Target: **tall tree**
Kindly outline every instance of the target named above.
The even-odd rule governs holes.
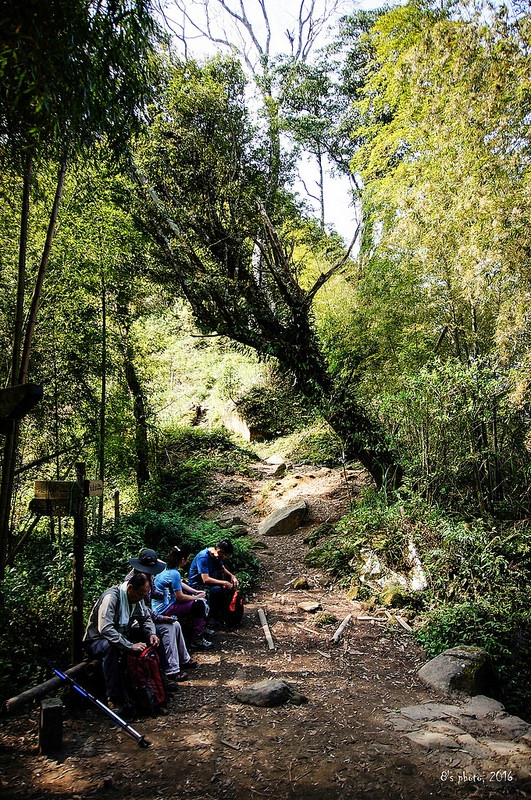
[[[0,31],[2,39],[0,58],[0,133],[4,141],[3,160],[13,175],[24,179],[21,204],[17,287],[10,378],[11,385],[26,382],[38,309],[54,236],[68,161],[78,152],[104,136],[117,150],[141,119],[151,85],[151,55],[157,31],[150,0],[118,0],[114,2],[91,2],[87,0],[52,0],[44,5],[36,0],[21,3],[5,0],[0,7]],[[59,165],[57,185],[46,237],[34,283],[28,323],[24,329],[30,207],[33,172],[40,159],[54,159]],[[19,431],[17,427],[5,440],[0,491],[0,579],[4,573],[9,539],[9,518]]]
[[[156,245],[155,256],[160,261],[160,280],[171,281],[190,302],[196,318],[206,331],[216,331],[269,356],[274,356],[295,378],[301,392],[322,411],[345,441],[347,457],[360,459],[379,483],[394,483],[400,472],[381,428],[359,405],[355,388],[347,383],[335,386],[317,339],[312,310],[315,295],[331,276],[347,263],[349,255],[339,254],[328,238],[307,227],[306,246],[323,250],[322,272],[309,285],[303,262],[294,256],[292,230],[305,229],[301,215],[287,194],[277,191],[270,193],[269,159],[245,109],[245,81],[237,63],[229,59],[216,59],[202,67],[190,62],[169,67],[168,87],[145,143],[137,153],[137,176],[141,192],[137,215]],[[262,198],[270,196],[267,208]]]
[[[337,153],[337,135],[332,136],[332,123],[335,113],[329,87],[333,65],[329,54],[316,62],[316,54],[326,41],[331,27],[338,21],[343,4],[342,0],[305,0],[282,8],[267,0],[205,0],[192,4],[179,0],[173,0],[177,12],[173,31],[181,43],[185,58],[200,54],[192,52],[198,38],[208,52],[213,46],[219,51],[238,56],[258,93],[259,115],[267,133],[271,193],[281,188],[286,179],[296,181],[295,165],[310,158],[317,163],[317,197],[311,187],[303,180],[308,197],[317,203],[321,220],[324,213],[324,177],[325,153],[335,164]],[[286,149],[286,130],[297,145],[291,152]]]
[[[525,233],[528,206],[521,191],[528,180],[529,140],[526,121],[530,110],[528,69],[529,57],[522,20],[510,24],[503,9],[489,19],[452,19],[447,13],[410,4],[381,17],[371,33],[375,54],[371,74],[358,108],[362,122],[355,131],[362,144],[353,159],[353,168],[359,170],[364,182],[366,252],[399,265],[408,264],[424,285],[423,294],[438,304],[436,324],[457,357],[466,362],[491,352],[515,297],[512,290],[515,269],[526,284],[529,253]]]
[[[364,247],[365,279],[360,282],[365,318],[370,320],[371,332],[381,334],[402,316],[403,327],[394,325],[394,353],[384,346],[373,360],[378,369],[394,361],[387,373],[399,376],[406,363],[404,341],[419,342],[416,367],[436,356],[459,360],[461,368],[455,370],[456,382],[461,380],[463,366],[472,372],[478,387],[488,387],[490,403],[478,403],[470,390],[470,414],[462,437],[467,443],[470,482],[481,488],[477,493],[480,510],[492,510],[503,478],[497,400],[511,390],[525,398],[529,384],[529,327],[521,312],[529,292],[530,245],[526,234],[531,210],[528,200],[530,85],[529,12],[511,18],[504,6],[473,8],[453,4],[447,8],[411,2],[380,17],[368,34],[372,54],[365,86],[357,98],[354,135],[360,144],[352,165],[362,175],[365,221]],[[517,430],[511,420],[519,410],[506,404],[506,430]],[[402,285],[409,291],[394,291],[395,305],[380,301]],[[491,388],[496,375],[497,392]]]

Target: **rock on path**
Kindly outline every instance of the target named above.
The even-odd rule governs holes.
[[[518,717],[507,714],[502,704],[497,701],[482,695],[447,703],[429,702],[403,708],[389,715],[390,725],[420,748],[426,760],[440,767],[442,782],[461,784],[520,784],[531,779],[531,725]]]

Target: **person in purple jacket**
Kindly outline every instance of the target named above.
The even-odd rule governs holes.
[[[183,582],[179,569],[187,564],[190,554],[190,547],[184,544],[173,546],[166,559],[166,568],[154,577],[154,585],[157,591],[164,593],[162,599],[154,601],[153,608],[157,613],[169,616],[175,616],[181,621],[187,619],[191,622],[192,634],[192,647],[200,649],[208,649],[212,647],[212,643],[207,636],[212,635],[213,631],[207,629],[205,624],[208,607],[205,600],[205,592],[194,588]]]

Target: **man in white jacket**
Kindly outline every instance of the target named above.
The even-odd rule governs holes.
[[[120,664],[120,655],[131,651],[140,653],[149,645],[158,647],[159,641],[153,621],[144,601],[150,589],[150,582],[144,574],[135,573],[131,578],[122,584],[110,588],[99,598],[92,609],[83,642],[88,654],[101,659],[108,700],[115,707],[128,706],[129,699],[123,683]],[[131,627],[134,622],[138,622],[138,626],[133,637]],[[131,641],[132,638],[138,639],[138,633],[143,641]]]

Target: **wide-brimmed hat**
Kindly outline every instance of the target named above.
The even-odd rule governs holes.
[[[165,563],[157,558],[157,555],[155,551],[151,549],[144,549],[140,554],[139,558],[131,558],[129,562],[132,567],[138,571],[153,575],[161,573],[165,568]]]

